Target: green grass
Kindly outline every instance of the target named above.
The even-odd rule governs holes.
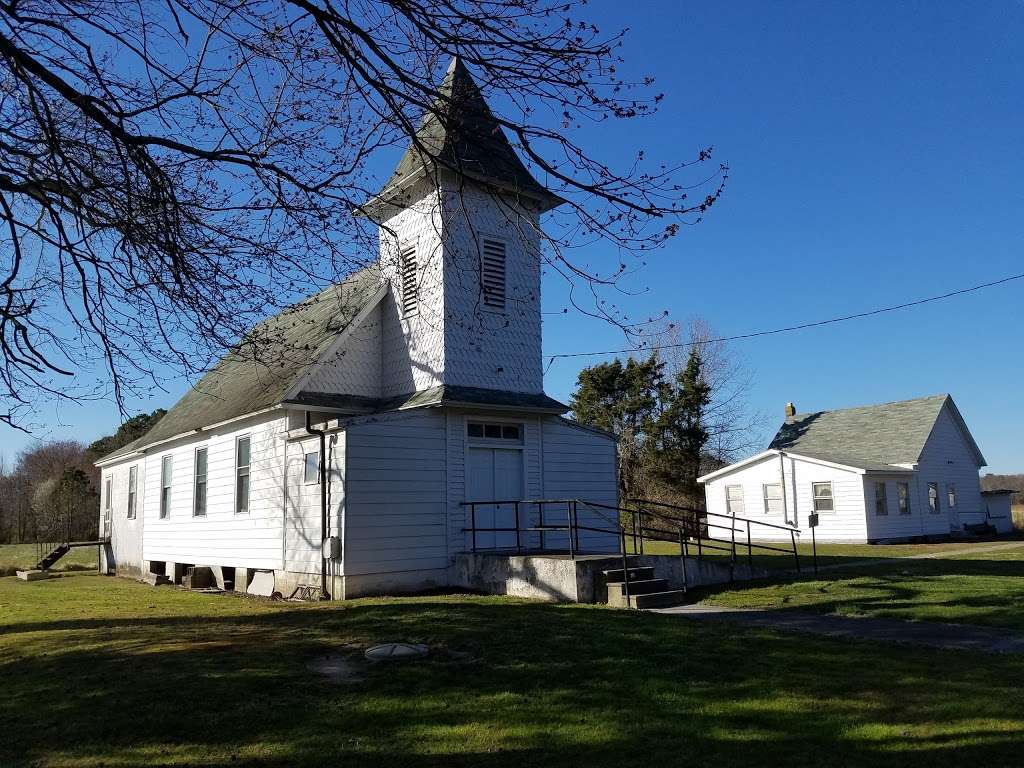
[[[263,602],[234,596],[203,595],[98,576],[73,575],[31,584],[0,578],[0,765],[5,766],[353,766],[586,766],[590,768],[694,764],[716,766],[907,766],[1017,765],[1024,742],[1024,659],[816,638],[590,606],[559,606],[493,597],[428,597],[311,605]],[[425,642],[432,652],[424,662],[366,666],[360,661],[363,648],[387,639]],[[324,651],[343,654],[362,668],[362,680],[337,685],[308,672],[307,662]]]
[[[40,558],[35,544],[21,544],[19,545],[0,545],[0,576],[6,576],[13,575],[16,570],[24,570],[33,568]],[[56,571],[95,570],[97,566],[97,547],[83,547],[73,549],[57,562],[51,570]]]
[[[939,554],[977,547],[991,546],[994,542],[958,542],[910,544],[863,544],[817,543],[817,554],[819,567],[841,564],[866,564],[879,560],[904,558],[915,555]],[[751,550],[753,564],[757,567],[772,571],[785,570],[795,570],[795,562],[789,544],[774,542],[760,542],[765,545],[786,550],[782,552],[766,550],[755,542]],[[681,549],[677,543],[647,540],[643,550],[649,554],[663,554],[678,555]],[[808,541],[796,544],[802,570],[809,570],[812,565],[812,544]],[[708,548],[702,554],[711,560],[727,563],[731,556],[729,552]],[[747,549],[745,544],[737,541],[737,561],[747,563]],[[695,556],[697,552],[696,543],[688,544],[690,555]],[[719,542],[711,542],[716,547],[726,546]]]
[[[970,551],[927,560],[894,559],[891,563],[822,572],[818,579],[806,578],[773,583],[753,582],[710,591],[704,602],[734,607],[777,609],[799,609],[843,615],[862,615],[911,620],[927,620],[1004,627],[1024,632],[1024,546],[1011,549],[987,549],[998,545],[987,543],[968,545],[960,543],[955,552]]]

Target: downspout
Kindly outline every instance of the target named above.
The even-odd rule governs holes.
[[[780,466],[780,475],[782,494],[782,499],[784,519],[787,524],[790,522],[789,517],[787,500],[786,495],[785,468],[784,458],[785,456],[784,452],[780,450],[779,452]],[[795,500],[795,488],[794,490],[794,502]]]
[[[326,574],[327,560],[324,550],[324,544],[326,540],[327,528],[327,483],[326,460],[326,431],[322,429],[313,429],[311,418],[311,411],[307,410],[305,414],[305,430],[307,434],[319,436],[319,471],[321,507],[321,599],[327,599],[327,592],[326,588],[327,580]]]

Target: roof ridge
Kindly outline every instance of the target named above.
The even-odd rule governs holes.
[[[828,409],[816,411],[809,411],[797,413],[792,418],[797,418],[826,413],[833,413],[858,410],[865,410],[889,406],[922,402],[931,400],[948,399],[953,398],[949,392],[900,400],[896,400],[879,403]]]

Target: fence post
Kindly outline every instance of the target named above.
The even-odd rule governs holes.
[[[476,553],[477,548],[476,543],[476,531],[475,508],[475,503],[470,503],[471,521],[472,552]]]
[[[795,531],[791,529],[791,538],[797,573],[801,572],[799,557],[796,544],[795,535]]]
[[[733,514],[730,519],[731,539],[730,571],[730,583],[734,582],[734,575],[736,559],[736,545],[735,536],[736,530],[735,525],[736,521],[735,514]]]
[[[520,510],[519,501],[514,501],[514,507],[516,532],[516,545],[517,555],[522,553],[521,552],[520,523]]]
[[[623,570],[623,594],[627,607],[631,606],[629,575],[629,570],[626,551],[626,533],[624,527],[620,524],[620,546]]]
[[[572,511],[572,502],[567,500],[567,509],[566,507],[568,528],[567,532],[568,546],[571,560],[575,561],[574,539],[573,535],[574,531]]]
[[[683,582],[683,592],[685,593],[688,588],[687,560],[686,538],[682,526],[678,529],[681,551],[681,559]]]
[[[751,531],[750,519],[746,521],[747,549],[748,568],[750,569],[750,574],[747,576],[752,576],[753,565],[752,556]]]
[[[571,503],[572,504],[573,524],[573,532],[575,539],[575,548],[577,552],[580,550],[579,539],[578,512],[578,500],[574,499]]]
[[[544,519],[544,501],[540,501],[538,505],[539,519],[539,541],[541,552],[545,551],[545,532],[544,528],[545,524]]]

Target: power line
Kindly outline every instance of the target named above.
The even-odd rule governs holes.
[[[685,342],[614,350],[551,354],[546,371],[549,370],[556,359],[631,353],[636,352],[646,352],[664,349],[693,347],[694,345],[740,340],[792,332],[873,316],[918,306],[974,292],[1018,280],[1024,279],[1024,273],[1022,273],[946,293],[909,302],[833,318],[773,329],[753,332],[695,342]]]

